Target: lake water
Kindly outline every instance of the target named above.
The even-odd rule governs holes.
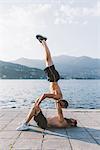
[[[0,108],[13,108],[30,107],[37,97],[41,95],[42,93],[50,91],[49,90],[49,82],[46,80],[0,80]],[[69,104],[69,108],[88,108],[93,109],[97,108],[100,109],[100,80],[60,80],[59,83],[60,87],[61,87],[64,99],[68,100]],[[41,107],[46,108],[54,108],[54,100],[46,99],[41,105]]]

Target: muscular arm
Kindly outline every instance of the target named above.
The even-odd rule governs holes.
[[[59,121],[62,122],[64,121],[63,113],[62,110],[61,105],[57,97],[56,96],[56,95],[48,93],[46,93],[44,94],[37,99],[35,103],[36,106],[39,106],[42,101],[46,99],[44,98],[51,98],[55,99],[56,103],[56,105],[58,116]]]
[[[61,122],[65,121],[64,120],[62,109],[59,101],[56,101],[56,105],[58,116],[59,121]]]
[[[57,96],[53,94],[47,93],[44,94],[37,99],[35,103],[36,105],[40,105],[41,102],[46,98],[52,98],[56,100],[57,100]]]

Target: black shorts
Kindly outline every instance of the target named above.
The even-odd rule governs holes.
[[[48,81],[53,82],[57,82],[60,78],[60,76],[57,70],[56,70],[54,65],[53,65],[51,66],[50,66],[44,69],[45,74],[47,75]]]
[[[47,127],[47,120],[43,114],[42,111],[40,111],[37,116],[34,117],[34,119],[39,127],[43,129],[46,129]]]

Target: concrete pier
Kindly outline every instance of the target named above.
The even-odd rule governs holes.
[[[52,128],[48,130],[43,130],[39,128],[33,120],[30,122],[31,126],[29,131],[16,131],[16,127],[18,127],[19,123],[24,120],[29,110],[30,109],[18,109],[14,108],[16,109],[0,109],[0,150],[100,150],[100,110],[94,109],[94,110],[74,109],[70,109],[64,110],[64,116],[68,118],[73,118],[77,119],[78,123],[78,127],[72,128],[68,128],[62,129]],[[43,112],[46,117],[49,116],[54,116],[57,110],[53,109],[43,109]]]

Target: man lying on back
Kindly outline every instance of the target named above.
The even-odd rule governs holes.
[[[69,119],[64,117],[62,109],[63,108],[63,104],[62,106],[59,100],[55,100],[56,104],[57,114],[56,116],[47,118],[44,116],[40,107],[40,104],[38,104],[38,100],[37,100],[34,106],[34,108],[33,106],[27,117],[25,122],[20,125],[17,129],[19,131],[24,131],[30,129],[29,122],[33,117],[35,122],[36,121],[37,124],[40,128],[45,129],[51,127],[60,128],[75,127],[77,126],[77,122],[76,120],[71,118]],[[68,106],[68,103],[67,104]]]

